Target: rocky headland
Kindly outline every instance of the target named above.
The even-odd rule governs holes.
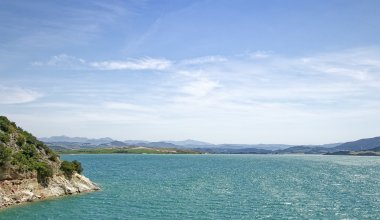
[[[14,122],[9,121],[6,117],[0,115],[0,208],[22,203],[68,195],[99,190],[99,188],[87,178],[81,174],[83,170],[79,161],[61,161],[58,155],[44,144],[36,139],[33,135],[16,126]]]

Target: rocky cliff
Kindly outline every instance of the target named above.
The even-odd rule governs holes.
[[[38,182],[37,178],[19,179],[13,180],[6,180],[0,181],[0,206],[1,208],[16,204],[38,200],[57,197],[65,195],[68,195],[94,191],[100,189],[87,178],[82,175],[75,173],[70,180],[62,175],[53,176],[49,181],[49,185],[42,185]]]
[[[14,122],[9,121],[6,117],[0,115],[0,208],[20,203],[61,196],[99,190],[99,188],[87,178],[81,175],[82,169],[80,162],[76,161],[61,161],[58,155],[44,144],[36,139],[33,135],[16,126]]]

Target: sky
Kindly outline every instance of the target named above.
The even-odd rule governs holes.
[[[56,135],[81,136],[92,138],[109,137],[119,140],[135,139],[153,141],[194,139],[218,144],[225,143],[256,144],[262,143],[303,144],[322,144],[348,141],[380,135],[380,1],[374,0],[285,0],[192,0],[170,1],[146,0],[114,1],[86,0],[82,1],[38,0],[0,0],[0,115],[4,115],[38,137],[47,137]]]

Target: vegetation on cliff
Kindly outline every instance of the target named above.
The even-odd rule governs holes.
[[[80,162],[76,160],[75,160],[71,162],[67,161],[63,161],[60,168],[64,173],[66,177],[71,178],[74,173],[75,172],[76,172],[80,174],[82,173],[83,169]]]
[[[66,167],[62,169],[62,164],[76,164],[72,166],[71,174],[75,172],[81,173],[82,169],[79,161],[71,162],[61,162],[58,155],[50,149],[42,142],[38,140],[31,134],[19,127],[13,122],[9,121],[5,116],[0,116],[0,180],[11,179],[21,179],[31,177],[37,177],[39,182],[42,184],[47,184],[49,178],[56,174],[66,174],[68,172]]]

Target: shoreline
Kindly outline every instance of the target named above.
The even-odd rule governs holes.
[[[101,190],[97,185],[84,176],[79,174],[75,173],[70,180],[62,175],[56,175],[51,178],[47,186],[43,186],[38,183],[37,178],[22,179],[10,180],[6,180],[0,181],[0,210],[7,208],[38,201],[42,201],[71,195],[78,195],[84,193],[89,193]]]
[[[23,203],[17,203],[7,206],[0,206],[0,215],[2,211],[13,208],[20,208],[23,206],[25,206],[36,203],[48,201],[59,200],[67,197],[71,197],[80,196],[101,191],[101,189],[98,190],[81,192],[74,194],[68,194],[52,197],[43,198],[31,201],[21,202]]]
[[[274,154],[269,154],[256,153],[258,154],[251,153],[247,154],[241,153],[193,153],[182,153],[184,154],[179,153],[173,154],[175,153],[111,153],[113,152],[107,153],[103,152],[99,153],[91,152],[78,152],[72,153],[74,152],[68,153],[66,153],[56,152],[60,155],[273,155],[271,156],[275,155],[282,156],[280,155],[293,156],[304,156],[302,155],[309,156],[343,156],[364,157],[376,157],[380,156],[380,154],[375,155],[357,154],[314,154],[294,153]]]

